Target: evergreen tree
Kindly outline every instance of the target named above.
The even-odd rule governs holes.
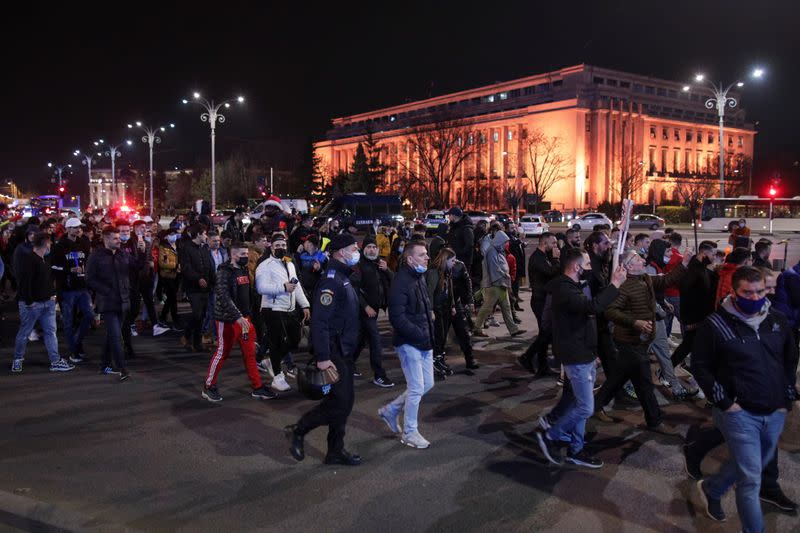
[[[381,149],[375,140],[371,131],[368,131],[364,141],[369,177],[369,183],[371,186],[371,192],[382,188],[384,183],[384,177],[388,169],[386,165],[380,163],[380,153]]]
[[[365,151],[363,145],[359,142],[354,156],[349,177],[346,184],[346,192],[356,192],[375,193],[375,188],[374,183],[371,183],[371,175]]]
[[[330,194],[330,188],[325,185],[325,179],[324,172],[322,168],[322,157],[317,154],[312,148],[311,175],[312,186],[311,193],[312,202],[316,205],[321,206],[328,201]]]

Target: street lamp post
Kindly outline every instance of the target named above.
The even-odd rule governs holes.
[[[87,167],[88,173],[88,180],[90,196],[90,205],[93,205],[93,198],[91,180],[92,165],[94,162],[94,156],[90,153],[82,154],[80,150],[76,149],[72,154],[77,157],[82,157],[81,163]]]
[[[142,142],[148,143],[149,149],[149,204],[150,214],[153,215],[154,204],[153,185],[154,176],[153,163],[153,150],[154,144],[158,144],[162,142],[157,133],[166,131],[166,127],[163,126],[155,129],[145,126],[140,121],[136,121],[135,126],[145,132],[145,134],[142,138]],[[128,124],[128,129],[133,129],[134,124]],[[169,125],[170,129],[175,127],[174,123],[170,123]]]
[[[215,130],[217,122],[224,123],[226,119],[220,112],[221,107],[230,108],[230,100],[226,100],[216,104],[214,100],[208,100],[201,96],[199,92],[193,92],[193,101],[202,106],[207,111],[201,114],[201,121],[208,122],[210,126],[211,146],[211,208],[212,212],[216,212],[216,193],[215,170]],[[238,96],[235,101],[239,103],[244,103],[244,96]],[[182,104],[189,104],[189,99],[183,99]]]
[[[113,146],[111,143],[106,143],[105,155],[111,158],[112,189],[112,203],[116,204],[117,198],[115,164],[115,158],[121,156],[121,154],[118,149],[127,144],[128,146],[132,145],[132,141],[128,140]],[[104,139],[100,139],[94,142],[95,146],[101,147],[104,143]]]
[[[62,172],[66,169],[73,167],[71,164],[63,165],[55,165],[49,161],[47,166],[54,169],[58,177],[58,192],[62,192],[61,190],[63,185]]]
[[[720,197],[724,197],[724,117],[724,113],[726,106],[732,108],[736,107],[738,103],[736,98],[728,96],[728,92],[735,86],[739,88],[743,87],[744,83],[740,81],[732,83],[726,87],[722,84],[716,84],[706,79],[703,74],[698,74],[694,77],[696,82],[706,84],[706,88],[710,89],[712,96],[706,100],[704,105],[708,109],[712,109],[716,108],[719,118],[719,173]],[[760,68],[755,68],[751,74],[751,78],[761,78],[765,72]],[[683,87],[684,92],[691,90],[689,85]]]

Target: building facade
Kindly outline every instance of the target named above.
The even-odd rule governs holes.
[[[627,187],[635,202],[656,204],[679,199],[679,187],[718,179],[719,133],[717,111],[704,105],[711,95],[697,87],[685,92],[681,83],[586,65],[578,65],[551,72],[369,112],[334,119],[325,139],[313,145],[327,183],[339,173],[350,169],[358,145],[369,133],[377,144],[379,158],[386,171],[380,190],[403,193],[409,185],[408,175],[421,167],[413,136],[422,128],[457,123],[467,133],[455,142],[474,143],[475,147],[448,179],[443,203],[477,209],[508,210],[504,191],[536,192],[532,179],[542,161],[534,160],[530,139],[537,136],[549,140],[556,140],[562,164],[561,174],[542,198],[558,209],[591,209],[604,201],[617,202]],[[724,136],[726,196],[746,185],[752,163],[755,131],[740,106],[726,111]],[[423,208],[447,206],[419,205]]]
[[[106,209],[114,205],[115,201],[114,186],[111,175],[111,169],[93,168],[91,172],[91,177],[89,185],[89,205],[95,208]],[[116,189],[116,201],[120,204],[126,204],[128,199],[127,194],[129,183],[136,174],[135,170],[126,168],[117,170],[117,178],[115,183]]]

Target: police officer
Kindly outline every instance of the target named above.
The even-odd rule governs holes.
[[[347,452],[344,448],[345,425],[354,403],[353,375],[354,367],[353,358],[358,346],[360,327],[358,294],[349,281],[353,266],[359,262],[360,256],[354,237],[347,233],[333,237],[328,247],[332,254],[327,271],[319,282],[314,295],[314,311],[311,318],[311,329],[314,333],[312,339],[317,367],[321,370],[335,366],[340,378],[321,402],[301,417],[297,424],[285,427],[286,436],[291,441],[290,452],[298,462],[304,459],[304,436],[316,427],[328,425],[328,450],[324,463],[355,466],[361,463],[360,456]]]

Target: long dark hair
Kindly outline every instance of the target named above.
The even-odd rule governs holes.
[[[449,247],[444,247],[439,252],[432,265],[439,271],[438,289],[443,289],[448,274],[447,269],[447,261],[456,255],[453,249]]]
[[[654,239],[649,246],[646,261],[648,265],[653,264],[657,265],[661,270],[667,265],[664,261],[664,253],[670,248],[670,244],[662,239]]]

